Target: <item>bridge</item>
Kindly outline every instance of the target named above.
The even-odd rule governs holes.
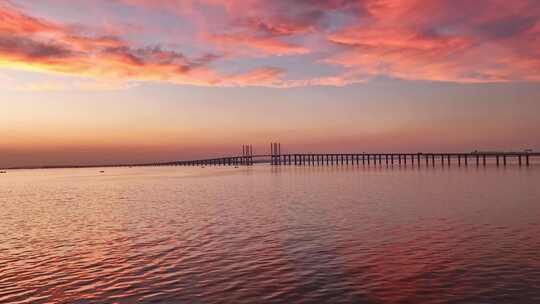
[[[227,156],[225,157],[177,161],[160,163],[142,164],[137,166],[251,166],[257,163],[265,163],[275,166],[346,166],[361,165],[365,166],[380,165],[415,165],[436,166],[434,165],[448,166],[455,164],[459,166],[480,165],[485,166],[489,163],[506,166],[511,163],[521,166],[530,166],[532,158],[540,158],[540,152],[527,151],[523,152],[490,152],[448,153],[359,153],[291,153],[281,154],[281,143],[270,143],[270,154],[254,154],[252,145],[242,145],[242,155]]]

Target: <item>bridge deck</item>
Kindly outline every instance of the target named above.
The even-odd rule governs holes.
[[[520,165],[530,165],[530,158],[540,158],[540,152],[481,152],[459,153],[454,152],[448,153],[420,153],[306,153],[237,155],[224,157],[147,164],[141,164],[145,166],[216,166],[220,165],[225,166],[249,166],[255,163],[269,163],[273,165],[328,165],[377,164],[406,164],[409,162],[412,164],[418,164],[425,163],[426,165],[438,163],[450,165],[453,161],[454,163],[467,165],[471,162],[485,165],[489,161],[494,162],[498,165],[502,164],[506,165],[511,161],[516,162]]]

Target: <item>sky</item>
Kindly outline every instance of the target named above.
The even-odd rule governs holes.
[[[252,144],[256,153],[267,153],[271,141],[281,141],[283,152],[414,152],[540,149],[540,2],[533,0],[295,0],[0,0],[0,167],[121,163],[177,160],[239,154],[243,144]]]

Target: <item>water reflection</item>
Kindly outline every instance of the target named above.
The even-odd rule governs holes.
[[[0,303],[152,303],[156,302],[217,303],[335,303],[339,302],[390,303],[506,302],[533,303],[540,301],[540,206],[539,169],[535,167],[454,166],[450,167],[387,166],[364,167],[280,167],[256,166],[249,168],[141,168],[107,169],[103,174],[93,169],[26,171],[12,171],[0,181]]]

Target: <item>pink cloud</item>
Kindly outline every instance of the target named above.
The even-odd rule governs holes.
[[[484,82],[535,81],[540,79],[540,61],[537,42],[540,32],[538,28],[540,13],[538,6],[531,1],[480,1],[481,5],[460,1],[393,1],[374,0],[365,1],[369,19],[328,35],[329,40],[343,47],[341,51],[335,53],[324,61],[342,66],[359,74],[375,76],[380,75],[405,79],[462,82]],[[456,12],[463,12],[464,17]]]
[[[219,73],[209,65],[221,56],[209,53],[198,57],[189,57],[181,53],[156,47],[139,48],[131,46],[127,41],[115,36],[85,36],[74,31],[72,27],[28,16],[7,5],[1,5],[0,16],[4,17],[0,23],[0,66],[66,74],[80,76],[129,81],[166,81],[179,84],[228,86],[233,85],[272,85],[280,82],[281,70],[266,68],[256,68],[247,72],[232,74]]]
[[[211,34],[206,34],[205,36],[207,40],[219,45],[220,47],[228,52],[233,52],[236,54],[244,55],[256,52],[260,52],[263,54],[276,55],[278,56],[285,55],[306,54],[310,52],[308,48],[267,37],[262,37],[252,36],[249,34],[223,34],[219,35]],[[242,51],[246,46],[250,51]]]
[[[118,26],[106,29],[95,26],[90,31],[82,25],[65,24],[59,21],[35,17],[31,11],[23,11],[7,3],[0,4],[0,65],[80,76],[130,81],[164,81],[181,84],[232,86],[255,85],[282,87],[321,85],[340,86],[363,82],[378,76],[412,80],[443,81],[463,83],[527,81],[540,81],[540,7],[535,0],[510,1],[496,0],[467,1],[463,0],[419,0],[401,1],[379,0],[306,0],[302,1],[226,0],[116,0],[117,4],[147,10],[180,20],[193,26],[192,36],[182,32],[182,45],[188,45],[197,51],[186,52],[164,41],[147,46],[129,40],[131,27],[123,27],[121,31],[115,30]],[[284,56],[295,56],[303,61],[286,69],[273,67],[265,63],[247,64],[244,72],[234,74],[223,72],[236,61],[243,62],[254,56],[259,61],[280,62]],[[302,71],[326,69],[334,73],[312,75],[307,72],[298,79],[290,79],[287,70],[295,68]],[[161,30],[175,32],[156,19],[152,25],[152,33]],[[88,5],[82,1],[48,0],[63,5]],[[149,24],[133,24],[138,34],[143,35]],[[95,5],[105,10],[105,1],[97,1]],[[339,67],[340,72],[330,69],[329,65]],[[316,69],[305,69],[304,65],[314,65]]]

